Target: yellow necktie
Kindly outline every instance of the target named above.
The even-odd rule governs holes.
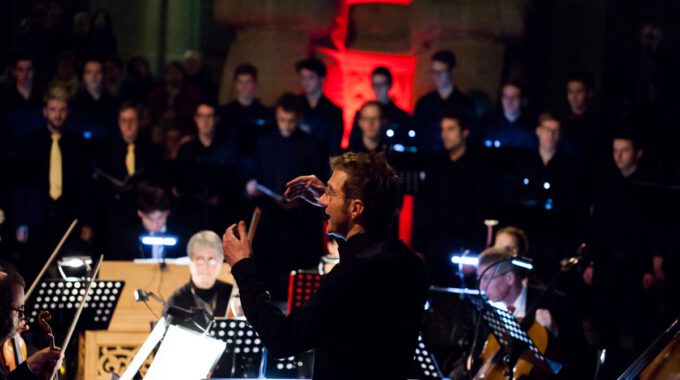
[[[135,144],[128,144],[126,157],[125,158],[125,163],[128,175],[133,175],[135,171],[135,151],[134,153]]]
[[[50,155],[49,178],[49,194],[52,199],[56,200],[60,198],[62,194],[63,185],[62,168],[62,153],[59,144],[60,134],[56,133],[52,133],[51,136],[52,142]]]

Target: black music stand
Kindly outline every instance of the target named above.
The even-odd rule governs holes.
[[[531,339],[519,324],[512,313],[506,310],[498,308],[488,303],[485,295],[468,295],[468,298],[480,314],[499,343],[505,355],[503,361],[509,371],[511,372],[523,351],[528,348],[537,360],[544,363],[554,374],[558,373],[540,352]]]
[[[26,305],[26,315],[29,323],[35,323],[40,311],[49,311],[52,316],[50,323],[56,336],[64,336],[69,325],[74,316],[79,304],[83,297],[87,286],[85,281],[71,281],[48,279],[41,282],[37,288],[35,294]],[[113,281],[95,280],[90,290],[89,301],[85,302],[83,310],[78,326],[78,330],[104,330],[108,329],[109,324],[122,292],[125,281]]]
[[[253,327],[246,320],[224,319],[217,319],[209,331],[211,337],[227,342],[227,347],[214,372],[213,376],[224,376],[230,378],[278,378],[311,378],[313,359],[313,351],[281,359],[276,359],[269,357],[263,344]]]
[[[217,365],[214,375],[232,378],[257,378],[260,374],[264,348],[262,342],[254,329],[245,320],[225,319],[216,319],[208,332],[211,337],[225,341],[227,345],[225,352]]]
[[[423,339],[422,334],[419,334],[413,362],[413,366],[409,379],[442,379],[443,375],[433,353],[428,350]]]

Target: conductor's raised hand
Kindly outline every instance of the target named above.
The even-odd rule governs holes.
[[[251,255],[252,250],[246,229],[246,225],[244,221],[240,221],[238,224],[234,224],[227,228],[223,236],[223,242],[224,258],[227,263],[232,266],[242,259],[249,258]]]
[[[298,198],[302,199],[315,206],[322,207],[319,201],[325,190],[324,183],[314,175],[307,175],[298,177],[288,182],[284,193],[284,197],[289,200],[292,200]]]

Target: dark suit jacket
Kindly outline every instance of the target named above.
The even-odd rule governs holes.
[[[342,110],[334,104],[326,97],[322,96],[315,108],[311,108],[305,96],[303,94],[302,99],[305,106],[303,119],[300,125],[300,130],[308,133],[322,143],[330,156],[335,156],[341,153],[340,146],[344,131]]]
[[[127,143],[119,137],[104,146],[97,160],[97,168],[120,180],[124,180],[128,175],[125,161],[127,154]],[[148,168],[157,163],[161,160],[162,154],[159,148],[151,143],[148,139],[139,138],[135,143],[134,154],[135,152],[135,173]]]
[[[49,193],[49,171],[52,140],[47,127],[26,139],[22,144],[21,153],[18,163],[19,171],[17,187],[14,198],[14,207],[18,225],[28,225],[30,229],[35,230],[44,224],[48,216],[60,224],[64,223],[64,228],[69,224],[72,218],[79,217],[82,224],[88,224],[90,217],[90,163],[89,158],[84,152],[82,140],[78,136],[67,129],[59,141],[62,157],[62,178],[63,188],[61,197],[56,201],[51,200]]]

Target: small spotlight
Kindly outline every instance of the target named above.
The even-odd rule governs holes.
[[[416,132],[413,130],[409,130],[408,132],[408,136],[412,138],[414,138],[416,136]]]
[[[501,142],[499,140],[495,140],[494,143],[494,147],[496,148],[500,148],[501,146]]]
[[[394,137],[395,132],[394,131],[393,129],[387,129],[386,133],[387,137],[391,138]]]
[[[544,182],[543,186],[545,190],[549,190],[551,186],[552,185],[548,182]]]
[[[470,256],[466,256],[454,255],[451,257],[451,261],[453,264],[460,265],[464,265],[477,266],[479,262],[479,258],[478,257]]]
[[[404,152],[405,150],[405,149],[404,145],[400,144],[396,144],[394,145],[393,145],[392,149],[397,152]]]
[[[68,256],[57,262],[58,269],[63,279],[67,281],[78,281],[87,277],[91,268],[92,260],[89,256]]]
[[[528,186],[530,181],[529,180],[529,179],[525,177],[523,180],[523,184],[526,186]]]
[[[484,142],[484,146],[488,148],[492,147],[493,146],[493,142],[490,140],[485,140]]]
[[[176,245],[178,239],[173,236],[151,236],[145,235],[147,236],[140,236],[140,241],[141,239],[142,244],[149,246],[166,246],[171,247]]]
[[[514,265],[528,270],[532,270],[534,265],[529,262],[521,260],[515,259],[514,259],[510,262]]]

